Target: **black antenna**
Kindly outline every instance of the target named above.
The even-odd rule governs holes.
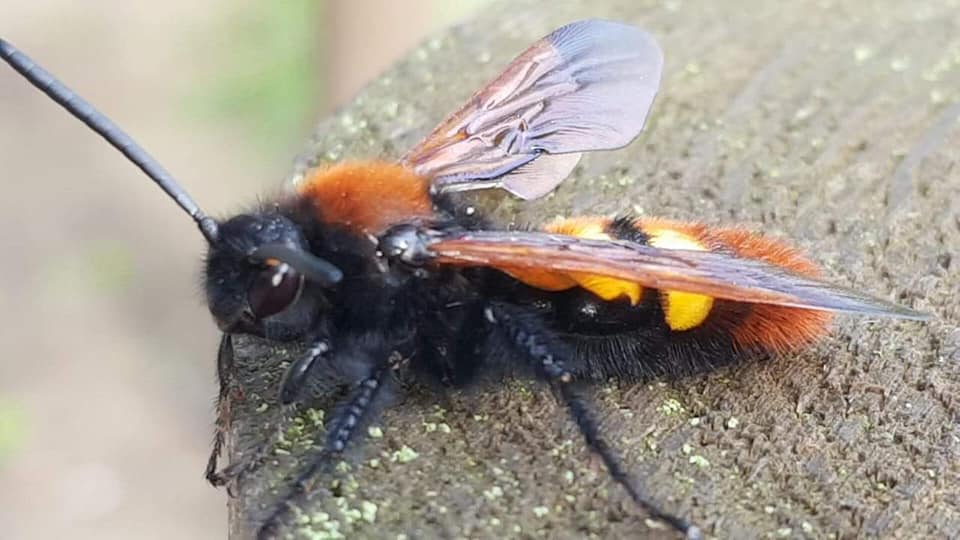
[[[0,57],[32,84],[101,136],[111,145],[122,153],[166,192],[182,208],[194,219],[206,239],[212,244],[218,237],[218,226],[216,221],[206,215],[202,211],[189,195],[161,165],[128,135],[104,115],[7,41],[0,39]]]
[[[343,279],[343,272],[331,263],[306,251],[281,244],[274,243],[260,246],[252,253],[252,257],[262,260],[277,259],[286,263],[302,274],[309,280],[323,287],[332,287]]]

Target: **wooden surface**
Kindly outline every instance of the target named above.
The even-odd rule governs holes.
[[[834,334],[806,352],[679,382],[598,387],[607,431],[650,494],[718,538],[960,537],[960,308],[960,119],[960,2],[943,0],[927,2],[739,2],[633,2],[549,3],[508,2],[424,44],[363,92],[354,103],[322,123],[298,167],[331,160],[397,156],[531,42],[565,22],[592,16],[640,24],[657,36],[667,56],[664,82],[645,135],[624,151],[590,155],[551,198],[523,205],[499,193],[476,197],[503,224],[537,223],[557,215],[624,211],[718,223],[739,222],[803,246],[834,280],[934,313],[930,324],[839,318]],[[541,388],[513,382],[443,399],[421,390],[400,397],[378,424],[383,434],[354,451],[340,475],[340,498],[321,490],[304,509],[296,538],[577,538],[672,537],[650,528],[584,448],[562,409]],[[279,410],[274,397],[282,367],[298,350],[243,338],[236,351],[246,399],[234,404],[233,452],[267,439],[272,456],[230,501],[232,538],[241,538],[277,497],[318,434],[316,413]]]

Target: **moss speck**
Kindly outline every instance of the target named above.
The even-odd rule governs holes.
[[[686,410],[680,402],[680,401],[674,398],[667,398],[657,409],[663,414],[667,416],[672,416],[681,414]]]
[[[502,496],[503,492],[502,488],[496,485],[495,485],[489,489],[484,490],[483,494],[488,500],[492,501]]]
[[[378,510],[378,506],[372,502],[366,501],[362,501],[360,505],[361,515],[363,520],[369,523],[374,523],[376,519]]]
[[[349,524],[352,524],[362,519],[363,517],[361,512],[359,509],[353,508],[345,504],[340,509],[345,521]]]
[[[312,408],[305,410],[305,415],[306,419],[312,426],[317,427],[322,427],[324,422],[325,415],[325,411],[321,409]]]
[[[405,445],[391,455],[391,461],[403,464],[408,463],[418,458],[419,454],[407,445]]]
[[[325,512],[318,512],[312,516],[302,515],[298,517],[298,522],[301,526],[300,533],[302,536],[311,540],[337,540],[346,538],[340,530],[341,525],[339,521],[332,520],[329,514]]]

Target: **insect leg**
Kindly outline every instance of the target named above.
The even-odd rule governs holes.
[[[205,477],[209,483],[216,487],[223,486],[229,479],[218,470],[218,459],[222,452],[226,433],[230,424],[230,392],[233,387],[234,379],[234,359],[232,341],[230,334],[223,333],[218,350],[217,367],[219,390],[216,406],[216,425],[212,450],[205,469]]]
[[[225,408],[229,403],[227,396],[233,375],[233,359],[232,348],[225,334],[218,358],[218,371],[221,382],[221,390],[218,402],[218,418],[213,450],[206,471],[208,481],[216,487],[230,485],[229,491],[243,480],[244,476],[256,470],[273,451],[272,446],[265,442],[245,454],[246,455],[219,472],[216,472],[217,457],[221,452],[229,414]],[[293,362],[287,370],[281,386],[280,397],[281,404],[285,405],[301,400],[309,375],[317,362],[331,350],[326,338],[317,338],[302,356]]]
[[[584,438],[588,448],[600,457],[612,478],[625,489],[633,501],[653,517],[663,521],[692,540],[701,538],[700,530],[684,519],[666,512],[640,493],[633,479],[624,467],[620,459],[601,434],[599,424],[587,398],[573,386],[573,375],[565,367],[574,359],[569,347],[551,334],[549,330],[536,316],[516,307],[501,303],[493,303],[485,309],[486,320],[495,327],[512,347],[523,356],[538,379],[548,382],[557,392]]]
[[[311,370],[316,366],[317,362],[323,359],[330,351],[330,344],[325,338],[315,340],[304,354],[290,365],[285,374],[281,386],[279,397],[281,404],[287,405],[300,400],[306,387]]]
[[[354,382],[349,394],[337,407],[326,427],[327,437],[323,448],[309,459],[307,465],[295,479],[290,490],[277,504],[260,528],[257,534],[258,540],[266,540],[275,537],[279,528],[287,519],[295,508],[300,507],[307,497],[314,479],[326,472],[359,432],[359,428],[367,423],[375,413],[377,400],[384,394],[385,387],[389,386],[391,366],[385,359],[370,369],[367,374]]]

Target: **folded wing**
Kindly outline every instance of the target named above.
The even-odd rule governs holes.
[[[665,249],[623,241],[592,240],[563,235],[534,232],[489,231],[449,233],[434,236],[428,241],[427,248],[432,263],[459,266],[482,266],[502,269],[523,280],[524,271],[542,281],[546,275],[561,280],[571,275],[592,275],[634,282],[643,287],[701,294],[734,301],[838,312],[844,312],[919,320],[928,319],[928,315],[867,295],[813,278],[802,276],[780,267],[757,260],[737,257],[718,252]]]

